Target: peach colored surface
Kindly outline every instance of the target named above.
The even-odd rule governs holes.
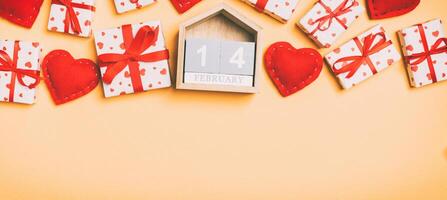
[[[181,91],[169,89],[104,100],[100,86],[85,98],[55,108],[45,85],[39,85],[37,105],[27,106],[2,103],[0,107],[0,200],[102,199],[131,200],[147,199],[168,200],[180,199],[203,200],[233,199],[280,200],[447,200],[447,82],[418,89],[410,89],[403,63],[397,63],[389,69],[349,91],[342,91],[326,66],[318,80],[303,91],[288,98],[281,98],[263,69],[261,81],[261,93],[256,95],[243,95],[207,92]],[[206,0],[182,16],[178,15],[168,0],[162,0],[152,6],[122,15],[115,14],[112,0],[98,0],[94,28],[100,29],[118,26],[127,23],[161,19],[168,47],[175,56],[178,24],[214,6],[223,0]],[[96,58],[92,38],[86,39],[46,31],[50,0],[46,0],[33,30],[26,30],[0,19],[0,39],[38,40],[43,44],[45,54],[54,49],[65,48],[78,57]],[[316,47],[296,26],[295,22],[311,7],[313,0],[302,0],[292,20],[285,26],[237,0],[225,0],[264,28],[263,49],[277,40],[287,40],[297,47]],[[447,2],[440,0],[423,0],[422,5],[412,13],[401,17],[378,21],[370,21],[365,13],[335,46],[340,44],[377,23],[382,23],[398,46],[395,30],[438,17],[447,22]],[[174,71],[176,56],[170,62]]]

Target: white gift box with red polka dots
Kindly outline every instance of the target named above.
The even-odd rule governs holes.
[[[442,81],[447,80],[447,53],[445,52],[447,44],[445,42],[441,42],[442,38],[445,38],[445,30],[442,22],[439,18],[422,24],[409,27],[401,30],[398,33],[403,51],[405,57],[414,56],[414,59],[410,60],[407,59],[408,69],[407,69],[410,79],[411,86],[416,87],[420,87]],[[425,53],[437,51],[436,49],[442,49],[437,53],[431,53],[428,57]],[[411,64],[420,59],[421,62],[417,64]],[[434,45],[437,43],[436,48]]]
[[[171,87],[171,80],[168,59],[154,62],[138,62],[139,66],[139,70],[143,91],[155,90],[156,89]],[[98,55],[107,54],[124,54],[126,51],[124,45],[123,33],[122,32],[121,27],[114,28],[100,31],[95,31],[94,35],[95,39],[97,53]],[[104,93],[106,97],[111,97],[128,94],[131,94],[136,92],[133,85],[129,67],[127,67],[119,73],[117,75],[113,80],[111,84],[107,84],[103,82]],[[142,54],[147,54],[166,50],[165,41],[162,30],[161,21],[152,21],[150,22],[131,24],[133,37],[135,37],[140,28],[147,25],[153,28],[158,27],[158,38],[154,45],[145,50]],[[101,67],[101,74],[103,77],[108,67]]]
[[[335,43],[340,36],[347,31],[347,28],[366,10],[359,4],[358,0],[319,0],[313,7],[297,24],[302,30],[308,34],[311,39],[313,39],[318,46],[328,48]]]
[[[265,7],[261,9],[263,10],[263,12],[284,23],[288,21],[292,16],[296,8],[299,1],[299,0],[241,0],[253,6],[254,7],[259,7],[257,6],[259,2],[260,1],[266,1]]]
[[[156,0],[114,0],[115,6],[118,13],[122,13],[137,9],[150,5],[158,1]]]
[[[56,3],[52,2],[50,9],[50,13],[48,23],[48,30],[57,32],[66,33],[83,37],[90,37],[92,30],[92,23],[95,11],[94,7],[95,5],[95,0],[70,0],[74,11],[74,12],[79,23],[80,28],[80,32],[76,33],[73,28],[73,25],[66,25],[65,22],[67,18],[68,11],[68,7],[60,3]]]
[[[378,25],[362,34],[329,53],[325,57],[326,61],[344,89],[348,89],[368,79],[378,73],[384,70],[401,59],[401,55],[394,46],[388,35],[387,36],[381,25]],[[361,52],[363,48],[364,50],[366,38],[373,36],[378,36],[372,38],[371,47],[367,49],[372,49],[369,54]],[[348,68],[353,65],[356,60],[361,64],[357,67],[352,69]],[[349,58],[353,60],[345,60]],[[348,70],[344,71],[344,69],[350,69]]]
[[[5,66],[0,63],[0,101],[7,102],[12,102],[26,104],[34,104],[36,97],[36,89],[34,88],[30,89],[28,86],[36,82],[36,79],[27,76],[23,76],[22,78],[24,85],[19,81],[19,73],[4,69]],[[11,61],[15,60],[16,64],[16,68],[19,70],[25,70],[29,72],[34,72],[38,75],[40,71],[40,63],[41,48],[39,43],[35,43],[22,41],[4,40],[0,40],[0,51],[7,54]],[[15,56],[15,50],[17,54]],[[0,60],[3,59],[1,56]]]

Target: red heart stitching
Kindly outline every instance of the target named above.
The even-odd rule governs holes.
[[[410,12],[416,8],[419,4],[421,0],[367,0],[368,7],[371,19],[380,19],[389,18],[397,16],[403,15]]]
[[[49,53],[44,59],[42,63],[42,71],[45,78],[45,82],[50,91],[52,97],[57,105],[65,103],[86,95],[98,85],[99,77],[97,65],[93,61],[86,59],[81,59],[75,60],[70,54],[70,53],[64,50],[56,50]]]
[[[0,0],[0,16],[16,24],[23,26],[27,28],[31,28],[35,21],[40,11],[40,8],[44,0]]]
[[[264,58],[266,69],[270,77],[275,84],[282,96],[286,97],[299,91],[309,85],[316,80],[321,72],[323,64],[323,59],[319,52],[313,49],[308,48],[296,49],[290,44],[286,42],[277,42],[269,47]]]

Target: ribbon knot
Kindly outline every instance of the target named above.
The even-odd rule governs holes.
[[[416,65],[420,64],[426,60],[433,55],[437,54],[446,53],[447,51],[447,38],[439,38],[431,48],[427,51],[420,53],[413,54],[409,56],[406,57],[407,62],[411,65]],[[440,46],[443,44],[444,44],[444,46]]]
[[[135,91],[138,92],[143,91],[139,67],[139,62],[155,62],[168,59],[169,57],[169,52],[167,49],[150,53],[143,54],[146,50],[152,46],[155,46],[157,41],[158,41],[159,27],[153,28],[147,25],[140,28],[135,37],[132,36],[132,29],[131,25],[126,25],[122,27],[124,43],[126,50],[123,54],[113,53],[103,54],[98,56],[99,64],[102,67],[106,67],[106,70],[103,76],[104,83],[111,84],[115,77],[128,66]]]
[[[351,5],[348,6],[348,0],[344,0],[337,8],[333,10],[322,2],[323,1],[319,0],[318,2],[325,10],[328,14],[317,19],[310,24],[314,25],[318,23],[317,28],[311,33],[314,34],[317,30],[321,31],[325,31],[328,30],[331,26],[334,20],[336,20],[342,25],[344,29],[347,29],[348,27],[345,21],[339,19],[340,16],[345,14],[351,11],[351,8],[357,5],[357,1],[353,1]],[[327,26],[323,25],[327,24]]]
[[[66,13],[64,23],[65,27],[64,28],[64,32],[68,33],[70,28],[70,26],[74,33],[79,34],[82,32],[82,31],[79,20],[77,14],[74,9],[75,8],[85,9],[93,11],[95,11],[95,7],[93,6],[79,3],[75,3],[70,0],[52,0],[52,4],[56,4],[65,6],[67,10]]]
[[[13,78],[16,74],[18,82],[22,85],[30,89],[34,88],[38,85],[40,81],[40,77],[39,72],[34,70],[30,70],[18,69],[16,64],[10,56],[4,51],[0,50],[0,71],[8,71],[13,73]],[[24,80],[24,77],[29,77],[35,80],[32,84],[26,84]],[[13,87],[9,89],[13,91]]]
[[[348,73],[346,78],[352,78],[358,70],[365,62],[369,67],[373,73],[373,74],[377,74],[377,70],[369,57],[370,56],[381,51],[390,45],[391,45],[391,41],[387,41],[386,37],[384,32],[379,32],[381,33],[371,34],[367,36],[363,39],[363,44],[358,38],[354,38],[355,43],[359,48],[362,54],[358,56],[350,56],[338,59],[333,65],[332,67],[334,74],[338,76],[343,73]],[[343,66],[339,69],[335,67],[338,63],[342,63]],[[379,38],[379,41],[375,43],[375,39]],[[346,66],[345,63],[349,63]]]

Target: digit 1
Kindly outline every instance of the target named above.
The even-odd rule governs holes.
[[[204,67],[206,66],[207,49],[207,48],[206,44],[205,46],[204,44],[202,47],[197,50],[197,54],[201,54],[201,66]]]

